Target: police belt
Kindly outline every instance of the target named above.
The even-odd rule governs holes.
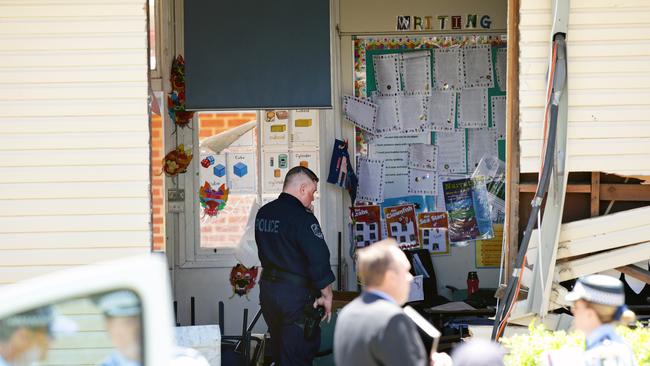
[[[262,274],[261,278],[266,281],[278,283],[287,283],[301,287],[312,289],[311,282],[307,278],[285,271],[274,268],[263,268]]]

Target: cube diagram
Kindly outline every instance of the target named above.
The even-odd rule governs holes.
[[[217,164],[213,169],[213,174],[218,177],[223,177],[226,173],[226,168],[225,166],[221,164]]]
[[[247,173],[247,165],[241,162],[239,162],[233,166],[233,172],[236,176],[241,177],[245,176]]]

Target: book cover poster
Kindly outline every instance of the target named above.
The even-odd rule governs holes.
[[[419,242],[415,206],[411,204],[405,204],[407,205],[402,205],[387,207],[384,208],[384,214],[388,236],[393,237],[402,249],[407,249],[416,248],[420,246]]]
[[[366,247],[382,239],[382,233],[380,207],[376,205],[365,205],[361,206],[354,206],[350,208],[351,212],[351,216],[353,223],[353,229],[355,246],[358,248]]]
[[[472,183],[471,179],[461,179],[457,180],[447,181],[443,183],[444,198],[449,221],[448,228],[449,242],[460,242],[474,240],[480,235],[472,197]]]
[[[418,222],[420,241],[423,248],[428,249],[432,255],[446,255],[450,254],[449,244],[447,236],[448,221],[446,212],[424,212],[418,214]]]

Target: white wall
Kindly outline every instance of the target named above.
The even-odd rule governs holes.
[[[568,141],[569,167],[570,171],[602,171],[621,174],[640,175],[650,173],[650,3],[646,0],[613,0],[609,1],[571,0],[567,41],[568,57],[568,94],[569,112]],[[551,25],[551,0],[522,0],[520,11],[520,124],[521,172],[534,172],[538,171],[544,108],[547,63],[550,45],[549,41]]]
[[[149,125],[147,110],[147,43],[145,2],[141,0],[124,0],[117,2],[86,2],[21,0],[0,3],[0,122],[0,276],[1,285],[62,268],[150,251],[151,238]]]

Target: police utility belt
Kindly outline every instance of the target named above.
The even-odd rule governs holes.
[[[261,278],[266,281],[278,283],[288,283],[297,286],[309,289],[312,289],[311,282],[307,278],[285,271],[280,270],[275,268],[263,268],[262,274]]]

